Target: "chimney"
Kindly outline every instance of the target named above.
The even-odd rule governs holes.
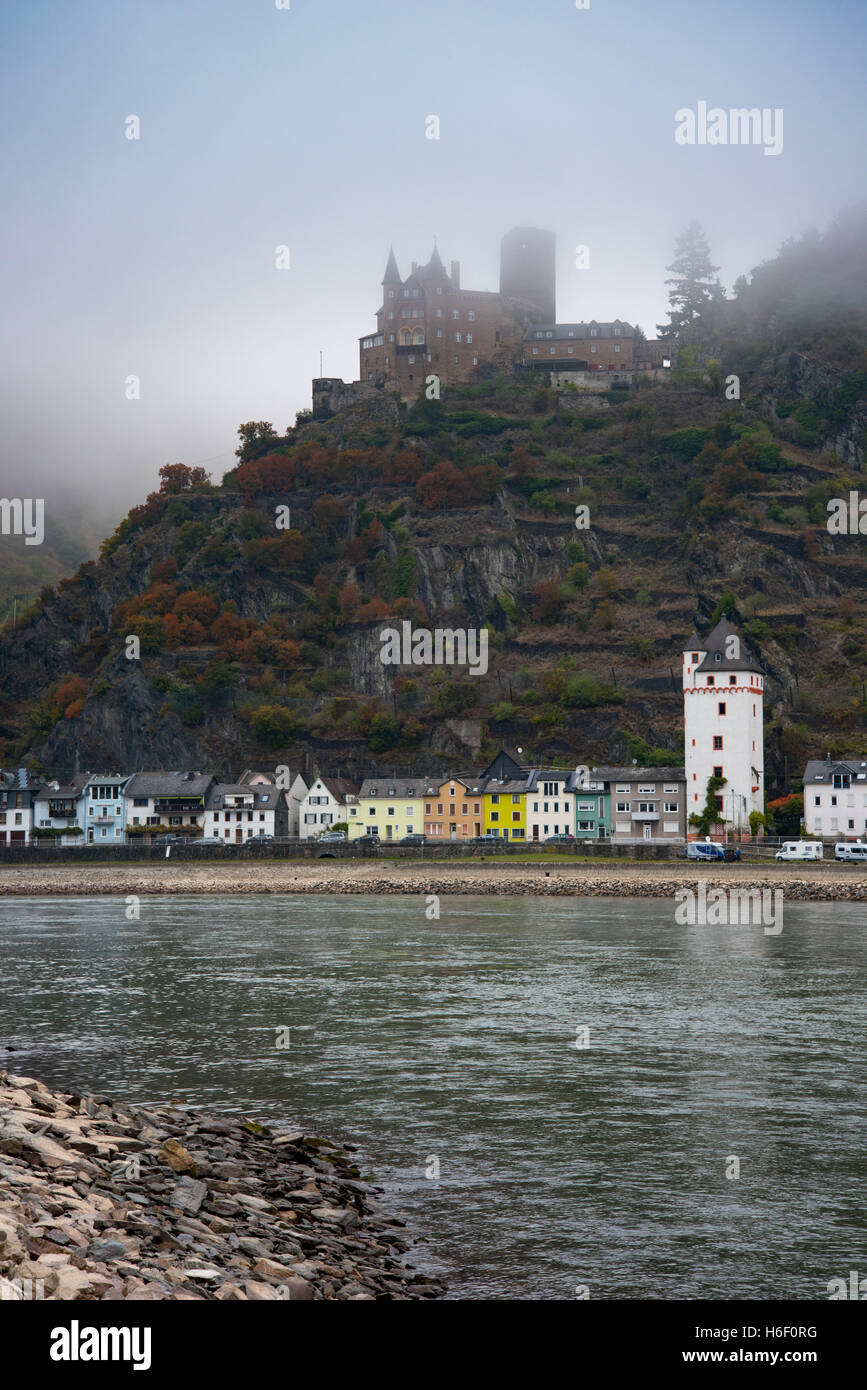
[[[451,263],[451,277],[453,288],[460,289],[460,262],[454,259]]]

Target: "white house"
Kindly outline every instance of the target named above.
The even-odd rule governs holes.
[[[61,784],[55,780],[39,788],[34,799],[34,833],[38,836],[40,831],[55,831],[60,833],[50,837],[62,846],[84,843],[82,806],[84,797],[83,788],[87,779],[86,775],[80,775],[67,784]]]
[[[133,775],[126,788],[127,827],[137,836],[150,830],[155,834],[165,830],[197,837],[204,821],[207,797],[215,782],[213,775],[194,772],[169,771],[165,772],[141,772]]]
[[[855,759],[833,759],[829,757],[822,761],[808,761],[803,777],[804,821],[807,835],[837,839],[867,837],[867,761]]]
[[[211,790],[204,818],[204,835],[218,837],[232,843],[241,843],[255,835],[262,834],[282,839],[287,834],[287,820],[284,790],[272,783],[257,780],[232,784],[215,784]]]
[[[710,776],[726,778],[716,797],[721,822],[738,833],[749,834],[749,813],[764,811],[763,703],[764,673],[729,622],[724,617],[703,642],[694,634],[690,646],[683,654],[683,675],[687,816],[704,810]]]
[[[309,788],[303,777],[298,773],[292,780],[290,769],[281,767],[276,770],[276,775],[259,770],[247,769],[241,775],[239,779],[240,784],[258,785],[263,784],[267,785],[275,784],[283,790],[286,815],[286,828],[284,833],[290,838],[297,838],[299,834],[299,821],[302,802]]]
[[[299,833],[302,840],[315,838],[336,823],[349,822],[348,805],[357,805],[359,788],[357,784],[346,779],[330,777],[316,777],[301,803]]]
[[[532,769],[527,780],[525,790],[525,836],[528,841],[543,841],[550,836],[575,833],[575,772],[559,769]]]

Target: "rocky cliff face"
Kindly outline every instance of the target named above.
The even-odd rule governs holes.
[[[823,523],[824,499],[847,480],[867,494],[859,442],[865,414],[857,402],[839,425],[837,457],[791,445],[764,403],[767,379],[756,376],[756,398],[733,406],[704,385],[655,386],[612,396],[603,413],[514,378],[451,396],[437,412],[402,411],[391,397],[359,402],[272,445],[255,486],[241,469],[218,487],[185,479],[130,515],[99,561],[87,564],[0,641],[2,757],[63,778],[86,768],[196,767],[229,777],[251,762],[313,766],[355,775],[476,765],[493,743],[518,742],[535,758],[619,763],[632,755],[627,735],[681,757],[680,653],[694,626],[704,629],[723,600],[768,669],[768,767],[781,784],[810,750],[859,751],[859,684],[867,674],[867,557],[862,537],[829,537]],[[488,673],[382,665],[379,633],[404,618],[427,626],[489,629]],[[839,400],[839,379],[799,358],[789,368],[789,398]],[[276,530],[278,507],[291,506],[291,532]],[[577,505],[590,507],[590,529],[575,529]],[[128,659],[129,635],[140,635],[141,656]]]

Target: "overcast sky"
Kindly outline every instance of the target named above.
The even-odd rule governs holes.
[[[251,418],[271,420],[281,431],[309,401],[322,349],[326,375],[357,378],[357,337],[373,328],[388,247],[393,243],[402,274],[429,256],[435,235],[444,261],[461,260],[464,288],[497,289],[499,236],[516,223],[550,227],[558,237],[558,318],[629,319],[652,337],[666,309],[664,278],[676,234],[692,216],[703,221],[724,285],[777,250],[781,242],[864,197],[864,61],[867,9],[861,0],[728,0],[594,0],[582,11],[570,0],[293,0],[287,11],[263,0],[7,0],[0,16],[2,223],[2,369],[3,495],[56,497],[66,487],[118,516],[150,489],[163,462],[204,463],[218,477],[232,464],[238,423]],[[703,102],[720,107],[783,108],[783,152],[766,156],[761,146],[682,146],[675,143],[675,111]],[[124,122],[133,114],[141,121],[141,139],[126,139]],[[141,378],[141,400],[125,399],[125,378]],[[575,269],[577,244],[590,246],[590,269]],[[429,115],[440,117],[440,140],[425,138]],[[290,247],[290,269],[274,267],[279,245]]]

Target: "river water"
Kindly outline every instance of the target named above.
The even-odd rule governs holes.
[[[828,1299],[827,1281],[867,1267],[865,1207],[865,910],[860,904],[785,904],[784,930],[773,937],[759,927],[677,926],[671,901],[656,899],[442,898],[440,920],[427,920],[425,898],[263,896],[142,898],[140,919],[128,921],[123,898],[0,899],[0,1064],[57,1087],[98,1092],[141,1104],[180,1098],[201,1107],[287,1122],[360,1147],[362,1172],[384,1186],[386,1203],[422,1240],[411,1257],[416,1266],[447,1276],[452,1298],[599,1298]]]

